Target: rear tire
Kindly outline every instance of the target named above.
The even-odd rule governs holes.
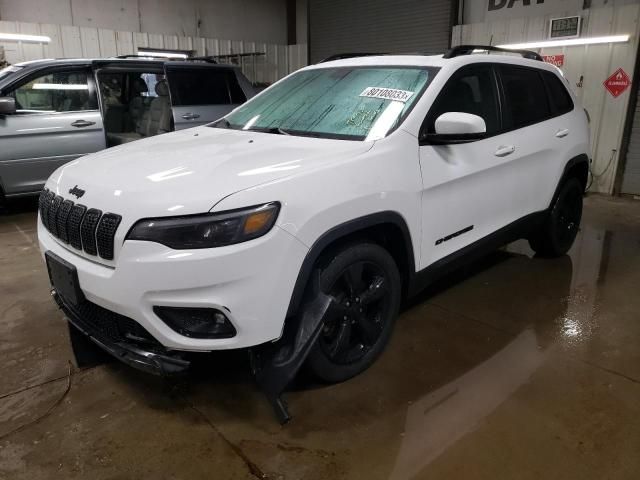
[[[548,257],[556,257],[564,255],[572,246],[578,232],[582,215],[584,190],[581,182],[576,178],[569,178],[562,186],[554,203],[541,229],[529,239],[529,244],[534,251],[541,256]]]
[[[385,348],[390,338],[399,308],[401,296],[401,278],[395,261],[385,249],[375,244],[364,243],[352,245],[342,249],[321,268],[320,279],[320,289],[334,298],[337,303],[334,316],[326,319],[323,328],[307,360],[307,365],[315,376],[324,381],[334,383],[346,380],[362,372],[372,365]]]

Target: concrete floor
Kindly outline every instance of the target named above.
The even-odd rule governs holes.
[[[330,387],[303,383],[286,395],[294,418],[285,428],[276,424],[270,409],[249,378],[244,354],[232,353],[212,357],[211,371],[173,382],[146,376],[116,363],[68,374],[70,353],[64,319],[48,295],[48,279],[35,244],[35,203],[14,204],[13,211],[0,218],[0,479],[92,478],[97,479],[154,478],[162,479],[235,478],[333,479],[340,478],[386,479],[609,478],[640,479],[640,202],[592,196],[587,199],[582,231],[569,257],[553,260],[534,259],[525,242],[517,242],[442,283],[405,308],[388,349],[371,370],[348,382]]]

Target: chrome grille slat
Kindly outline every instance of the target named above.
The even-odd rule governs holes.
[[[88,209],[84,205],[76,204],[70,200],[66,200],[45,188],[39,197],[38,206],[42,224],[53,236],[79,250],[83,250],[90,255],[97,255],[107,260],[112,260],[114,256],[114,240],[116,231],[121,221],[121,216],[111,213],[102,214],[101,210],[92,208]]]

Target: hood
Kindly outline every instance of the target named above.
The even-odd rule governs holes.
[[[367,142],[311,138],[205,127],[198,127],[142,140],[82,157],[59,168],[49,179],[46,186],[61,196],[90,207],[119,214],[133,221],[144,217],[182,215],[207,212],[224,197],[245,189],[366,152],[374,143]],[[85,192],[79,201],[68,192],[76,186]]]

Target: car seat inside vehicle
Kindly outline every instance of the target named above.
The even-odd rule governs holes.
[[[104,122],[108,147],[126,143],[172,130],[172,119],[168,85],[163,75],[156,73],[128,72],[105,72],[98,75],[103,103]]]

